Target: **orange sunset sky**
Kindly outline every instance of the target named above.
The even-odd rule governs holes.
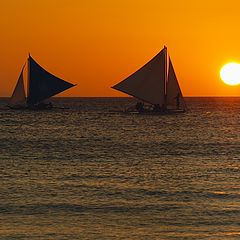
[[[0,60],[0,96],[10,96],[12,92],[22,67],[27,58],[29,52],[36,61],[51,73],[70,82],[78,84],[77,86],[61,94],[60,96],[128,96],[110,88],[113,85],[122,80],[142,66],[160,51],[165,44],[167,46],[184,96],[240,96],[240,85],[234,87],[225,85],[220,79],[219,74],[220,69],[226,62],[233,61],[240,62],[240,0],[169,0],[165,1],[157,0],[0,0],[1,31],[0,46],[1,55]]]

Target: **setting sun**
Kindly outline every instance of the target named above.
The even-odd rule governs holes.
[[[231,63],[226,64],[222,67],[220,72],[220,76],[222,80],[225,84],[233,86],[236,85],[240,84],[240,64],[239,64],[235,62],[231,62]]]

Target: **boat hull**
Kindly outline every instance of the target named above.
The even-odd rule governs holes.
[[[27,109],[32,110],[37,110],[35,111],[42,110],[51,110],[53,107],[54,106],[50,103],[38,103],[40,104],[33,105],[29,105],[27,108]]]
[[[127,111],[129,110],[121,111],[110,111],[113,113],[131,114],[146,115],[167,115],[182,114],[186,112],[186,110],[182,109],[169,109],[165,111],[159,111],[145,110],[141,112],[135,111],[137,110],[133,110]]]
[[[8,105],[8,109],[9,108],[13,110],[23,110],[27,109],[27,106],[23,106],[19,105],[12,106]]]
[[[54,106],[50,103],[38,103],[40,104],[30,105],[26,105],[28,106],[23,105],[19,105],[11,106],[9,105],[8,107],[13,110],[31,110],[35,111],[44,110],[51,110],[53,107]]]
[[[147,115],[171,115],[178,114],[182,114],[186,112],[185,110],[180,110],[181,109],[177,110],[170,110],[158,112],[152,111],[147,111],[139,112],[135,111],[129,112],[123,112],[127,114],[129,114],[127,113],[132,114]]]

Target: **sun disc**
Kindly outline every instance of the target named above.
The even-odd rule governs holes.
[[[220,76],[222,80],[225,84],[233,86],[236,85],[240,84],[240,64],[233,62],[226,64],[222,67],[220,72]]]

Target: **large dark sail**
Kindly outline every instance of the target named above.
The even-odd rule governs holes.
[[[157,55],[146,64],[134,73],[128,77],[124,80],[117,84],[112,87],[113,88],[133,96],[139,99],[152,104],[157,104],[161,105],[164,103],[166,74],[165,73],[165,64],[166,48],[163,48]]]
[[[33,105],[38,103],[65,90],[74,86],[76,86],[63,80],[55,76],[48,72],[44,69],[30,56],[29,57],[29,74],[28,91],[27,104],[29,105]]]

